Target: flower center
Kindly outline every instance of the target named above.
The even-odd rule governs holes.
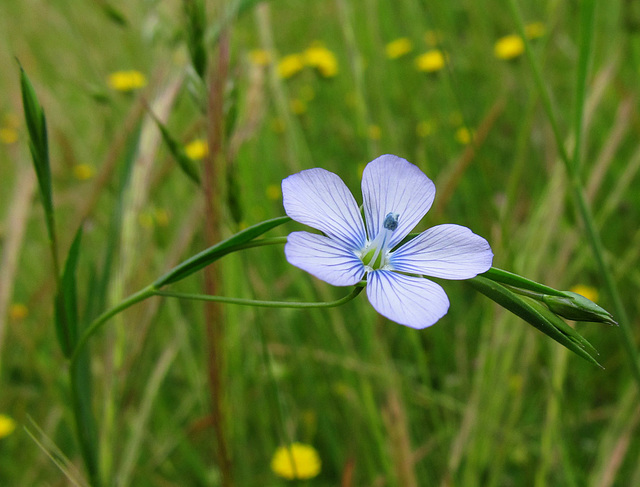
[[[395,213],[388,213],[385,218],[383,223],[383,227],[376,237],[367,247],[362,255],[361,259],[365,266],[373,270],[382,269],[386,264],[388,255],[389,245],[392,233],[397,229],[399,214]]]

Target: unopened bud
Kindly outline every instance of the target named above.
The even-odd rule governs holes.
[[[593,322],[599,322],[611,325],[617,325],[611,314],[582,295],[573,292],[565,291],[563,296],[543,295],[542,300],[549,309],[556,314],[570,320]]]

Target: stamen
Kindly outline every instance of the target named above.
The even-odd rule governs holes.
[[[381,269],[385,264],[385,259],[388,245],[392,232],[396,230],[398,225],[399,213],[392,213],[387,214],[383,222],[383,227],[373,242],[369,245],[368,250],[362,258],[363,263],[373,269]]]
[[[385,218],[383,225],[384,228],[393,231],[397,228],[399,215],[398,213],[388,213]]]

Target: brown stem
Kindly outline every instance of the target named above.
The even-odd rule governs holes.
[[[221,240],[222,206],[224,201],[226,174],[224,135],[224,94],[229,62],[229,35],[226,30],[220,37],[217,63],[209,70],[209,89],[207,107],[209,154],[205,162],[203,183],[205,199],[205,235],[209,246]],[[211,404],[211,415],[215,433],[217,462],[219,466],[223,487],[231,487],[233,483],[231,462],[226,440],[226,428],[223,343],[224,339],[223,312],[220,303],[208,302],[204,306],[207,353],[207,367]],[[205,292],[212,295],[219,294],[221,290],[219,263],[204,268]]]

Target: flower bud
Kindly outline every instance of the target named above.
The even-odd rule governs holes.
[[[611,314],[593,302],[581,295],[570,291],[565,291],[564,296],[542,295],[542,300],[549,309],[556,314],[565,318],[578,321],[598,322],[605,323],[609,325],[617,325]]]

